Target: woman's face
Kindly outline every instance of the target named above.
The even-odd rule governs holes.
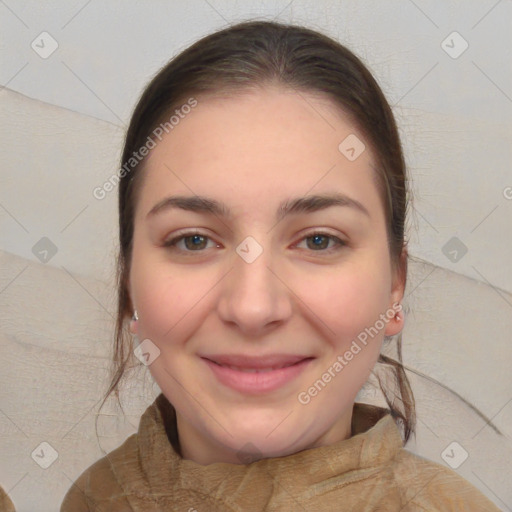
[[[370,149],[357,129],[329,101],[307,94],[267,88],[260,91],[223,98],[198,98],[198,104],[150,152],[136,208],[133,250],[128,287],[139,320],[130,327],[150,349],[149,369],[161,390],[177,411],[178,430],[184,457],[200,463],[223,462],[242,463],[245,451],[257,458],[280,456],[349,438],[353,401],[377,361],[384,336],[398,333],[403,325],[395,320],[393,305],[402,299],[404,284],[392,278],[383,207],[374,181]],[[313,196],[332,197],[336,194],[347,201],[302,201]]]

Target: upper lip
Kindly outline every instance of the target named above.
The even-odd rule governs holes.
[[[259,369],[288,366],[295,364],[303,360],[312,358],[312,356],[285,354],[272,354],[264,356],[255,356],[228,354],[219,354],[215,355],[203,355],[202,358],[207,359],[221,365],[228,366],[235,366],[240,368],[255,369]]]

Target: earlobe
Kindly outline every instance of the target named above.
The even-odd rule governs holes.
[[[134,308],[132,318],[130,319],[129,326],[130,332],[133,334],[137,334],[137,326],[138,316],[136,308],[133,306]],[[125,289],[128,295],[129,299],[129,303],[132,305],[134,301],[133,300],[133,296],[131,288],[130,278],[129,274],[126,278],[126,280]]]
[[[135,309],[132,317],[130,321],[130,332],[133,334],[137,334],[137,330],[138,314],[136,310]]]
[[[392,303],[389,310],[396,312],[388,321],[385,331],[385,336],[393,336],[401,332],[404,326],[405,317],[403,307],[401,303],[404,296],[407,274],[408,251],[406,242],[404,243],[396,275],[395,276],[395,280],[391,294]]]
[[[401,303],[395,302],[390,310],[395,312],[395,314],[388,322],[385,331],[385,336],[393,336],[400,333],[404,326],[405,319],[403,307]]]

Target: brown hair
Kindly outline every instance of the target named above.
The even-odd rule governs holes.
[[[201,97],[223,93],[231,94],[266,85],[276,85],[300,92],[317,94],[328,99],[349,116],[361,132],[375,157],[375,178],[384,206],[390,256],[393,271],[405,282],[407,270],[407,257],[404,229],[408,199],[406,168],[396,124],[391,109],[375,79],[362,62],[347,48],[323,34],[307,28],[268,21],[249,21],[234,25],[202,38],[170,61],[151,81],[142,95],[134,111],[127,133],[121,162],[127,162],[146,142],[149,135],[185,99],[194,95]],[[119,234],[120,248],[117,273],[118,285],[118,307],[111,383],[103,402],[113,391],[119,400],[118,386],[132,357],[132,342],[126,324],[133,311],[126,284],[129,273],[134,225],[134,214],[143,161],[121,176],[119,184]],[[397,338],[397,360],[381,354],[378,361],[385,369],[386,378],[390,376],[397,391],[392,391],[377,377],[392,416],[402,430],[405,443],[415,430],[415,406],[413,394],[402,363],[401,334]]]

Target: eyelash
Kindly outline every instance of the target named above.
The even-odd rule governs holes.
[[[176,249],[176,244],[182,240],[194,236],[201,236],[207,240],[211,240],[212,238],[198,231],[188,231],[190,232],[185,232],[169,240],[164,242],[163,246],[175,250],[192,255],[192,253],[196,252],[200,253],[205,251],[205,249],[195,251],[191,250]],[[317,236],[325,237],[336,242],[335,246],[328,249],[321,249],[317,251],[311,250],[311,252],[315,252],[327,254],[338,251],[347,245],[344,241],[337,237],[321,231],[315,231],[305,235],[299,242]]]

